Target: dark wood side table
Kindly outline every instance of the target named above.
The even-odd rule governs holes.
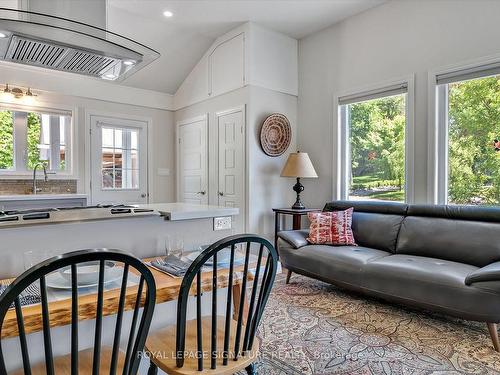
[[[292,229],[297,230],[301,229],[301,220],[302,216],[306,215],[310,212],[321,212],[323,209],[315,208],[298,209],[286,208],[272,208],[275,215],[275,232],[274,245],[277,251],[278,241],[278,232],[281,231],[281,215],[293,215],[293,222]],[[286,284],[288,284],[291,275],[291,271],[287,270]]]

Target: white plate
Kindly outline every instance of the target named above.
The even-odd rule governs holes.
[[[56,289],[60,289],[69,290],[72,288],[71,281],[65,279],[59,272],[55,272],[46,276],[46,285],[51,288]],[[119,280],[122,276],[122,272],[117,273],[116,271],[111,273],[105,273],[104,284],[105,284]],[[97,279],[96,282],[85,284],[78,284],[77,289],[95,287],[99,285]]]

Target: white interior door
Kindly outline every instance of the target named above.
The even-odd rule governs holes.
[[[244,133],[244,113],[243,109],[217,113],[218,133],[218,204],[222,206],[236,207],[240,209],[240,213],[235,221],[234,229],[238,231],[244,231],[245,205],[245,177],[244,170],[245,156]]]
[[[106,203],[119,204],[148,203],[148,147],[147,122],[110,117],[96,116],[91,116],[90,121],[91,143],[91,192],[93,204]]]
[[[195,119],[180,123],[178,126],[178,190],[178,201],[182,202],[200,204],[208,204],[208,162],[207,131],[207,116],[202,116]]]

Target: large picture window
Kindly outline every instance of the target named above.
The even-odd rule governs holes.
[[[440,151],[441,167],[438,173],[438,181],[440,194],[439,203],[481,205],[500,205],[500,69],[493,69],[489,66],[486,70],[480,68],[443,75],[437,77],[438,105],[438,126],[442,133],[439,146]]]
[[[53,172],[67,174],[71,173],[70,153],[71,127],[71,113],[53,113],[41,111],[26,111],[15,108],[0,108],[0,174],[20,174],[32,171],[36,165],[41,163],[45,165],[47,169]]]
[[[345,169],[344,178],[344,199],[357,200],[376,200],[405,201],[406,185],[406,151],[407,85],[397,85],[372,92],[340,98],[339,102],[340,120],[346,136],[346,145],[343,157]]]

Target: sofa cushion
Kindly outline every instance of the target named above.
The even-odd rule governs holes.
[[[500,260],[500,223],[460,220],[430,217],[408,216],[402,223],[397,244],[396,253],[423,256],[458,262],[482,267],[494,262]]]
[[[345,201],[336,201],[327,204],[324,209],[326,211],[343,210],[347,207],[354,207],[352,224],[352,228],[355,241],[358,245],[377,249],[390,252],[395,252],[398,235],[400,227],[407,209],[408,205],[390,202],[367,202]]]
[[[314,274],[325,280],[339,280],[350,283],[359,283],[362,278],[361,270],[369,261],[391,255],[390,253],[375,249],[357,246],[340,246],[318,245],[310,245],[295,249],[289,245],[287,246],[284,242],[280,242],[279,249],[280,258],[285,267],[301,270],[309,274]]]
[[[461,263],[432,258],[409,255],[398,254],[373,260],[367,263],[364,269],[364,287],[389,299],[402,300],[411,305],[430,308],[465,318],[475,320],[496,322],[500,321],[500,294],[471,286],[465,285],[465,279],[471,272],[477,271],[478,267]]]

